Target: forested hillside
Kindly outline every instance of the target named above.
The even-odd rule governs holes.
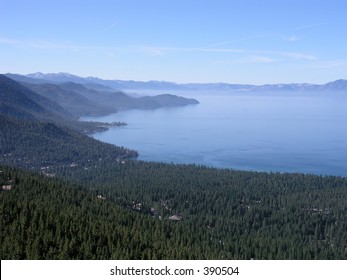
[[[37,84],[24,83],[24,85],[32,90],[45,97],[55,102],[67,110],[75,116],[96,115],[109,114],[114,113],[118,110],[109,106],[103,106],[99,104],[96,100],[91,100],[85,97],[72,89],[66,88],[65,90],[64,85],[57,86],[59,85],[45,83]],[[90,93],[94,95],[94,99],[98,99],[99,92],[93,91],[95,92]],[[81,85],[79,86],[83,88],[87,91],[89,91]]]
[[[347,180],[342,178],[311,176],[299,174],[273,174],[220,170],[194,166],[174,165],[129,161],[116,166],[109,165],[88,170],[81,169],[62,169],[60,175],[63,181],[4,167],[0,168],[1,184],[6,186],[11,185],[13,189],[0,192],[1,230],[1,259],[148,259],[346,259],[347,221],[346,216]]]
[[[50,122],[73,129],[86,134],[97,131],[105,130],[109,124],[92,122],[86,122],[78,121],[77,118],[80,112],[75,106],[71,112],[66,110],[65,107],[72,108],[63,103],[64,108],[47,97],[40,95],[28,88],[3,75],[0,75],[0,115],[4,118],[18,121],[45,122]],[[3,131],[3,139],[8,137]],[[75,100],[73,96],[67,101]],[[52,95],[59,94],[55,92],[51,92]],[[6,126],[4,119],[3,121],[3,127]],[[65,94],[62,98],[62,99],[67,98]],[[80,106],[83,107],[83,103],[81,102]]]
[[[33,91],[10,79],[3,75],[0,75],[0,113],[9,116],[21,119],[38,119],[52,121],[60,121],[63,119],[71,119],[72,115],[67,111],[57,104],[46,98],[41,96]]]
[[[59,166],[74,166],[78,165],[87,168],[101,164],[106,161],[115,161],[127,158],[137,157],[137,152],[129,149],[100,142],[78,132],[55,123],[49,122],[27,121],[15,119],[0,115],[0,156],[0,164],[5,164],[17,166],[29,169],[52,171]]]

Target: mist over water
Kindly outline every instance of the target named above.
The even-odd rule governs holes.
[[[117,145],[134,149],[139,152],[141,160],[181,163],[192,163],[221,168],[230,168],[244,170],[295,172],[347,176],[347,94],[337,93],[256,93],[208,94],[193,97],[199,100],[200,104],[173,108],[162,108],[154,110],[133,110],[121,111],[116,114],[100,117],[87,117],[83,120],[106,121],[127,121],[128,126],[117,128],[112,128],[105,132],[94,134],[94,138]]]

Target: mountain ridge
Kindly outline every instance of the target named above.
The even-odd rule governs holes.
[[[74,117],[70,113],[56,103],[47,98],[40,95],[30,89],[15,81],[3,75],[0,75],[0,95],[1,99],[0,106],[0,112],[13,117],[18,117],[24,119],[37,119],[37,118],[46,120],[50,121],[52,120],[71,119]]]
[[[93,83],[87,78],[83,78],[67,73],[45,74],[38,72],[39,73],[30,74],[26,76],[15,74],[7,74],[3,76],[15,80],[24,86],[64,108],[76,117],[88,115],[105,115],[115,113],[121,109],[154,109],[162,107],[169,107],[182,106],[200,103],[196,100],[173,95],[167,96],[158,95],[145,97],[132,96],[120,90],[97,83]]]
[[[43,80],[55,82],[65,82],[70,81],[83,84],[96,84],[115,89],[120,90],[145,89],[152,90],[212,90],[245,91],[261,91],[265,90],[290,91],[325,91],[330,90],[347,91],[347,79],[340,79],[323,84],[303,83],[287,83],[271,84],[257,85],[247,84],[215,83],[179,83],[164,81],[159,81],[153,80],[149,81],[119,80],[116,79],[112,80],[102,79],[95,77],[82,77],[68,73],[49,73],[45,74],[40,72],[25,75],[11,74],[10,73],[6,74],[16,79],[33,79],[37,82],[42,82]]]

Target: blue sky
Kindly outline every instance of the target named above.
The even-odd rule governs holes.
[[[162,80],[182,83],[187,82],[217,82],[258,84],[304,82],[321,84],[330,81],[347,77],[347,0],[294,0],[290,1],[260,0],[160,0],[99,0],[95,1],[85,0],[0,0],[0,73],[67,72],[82,76],[95,76],[107,79],[138,80]]]

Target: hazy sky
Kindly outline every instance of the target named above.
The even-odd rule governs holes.
[[[0,73],[66,72],[82,76],[95,76],[108,79],[139,80],[163,80],[177,82],[216,82],[260,84],[301,82],[322,83],[347,77],[347,1],[343,0],[234,0],[108,0],[55,0],[0,0]]]

